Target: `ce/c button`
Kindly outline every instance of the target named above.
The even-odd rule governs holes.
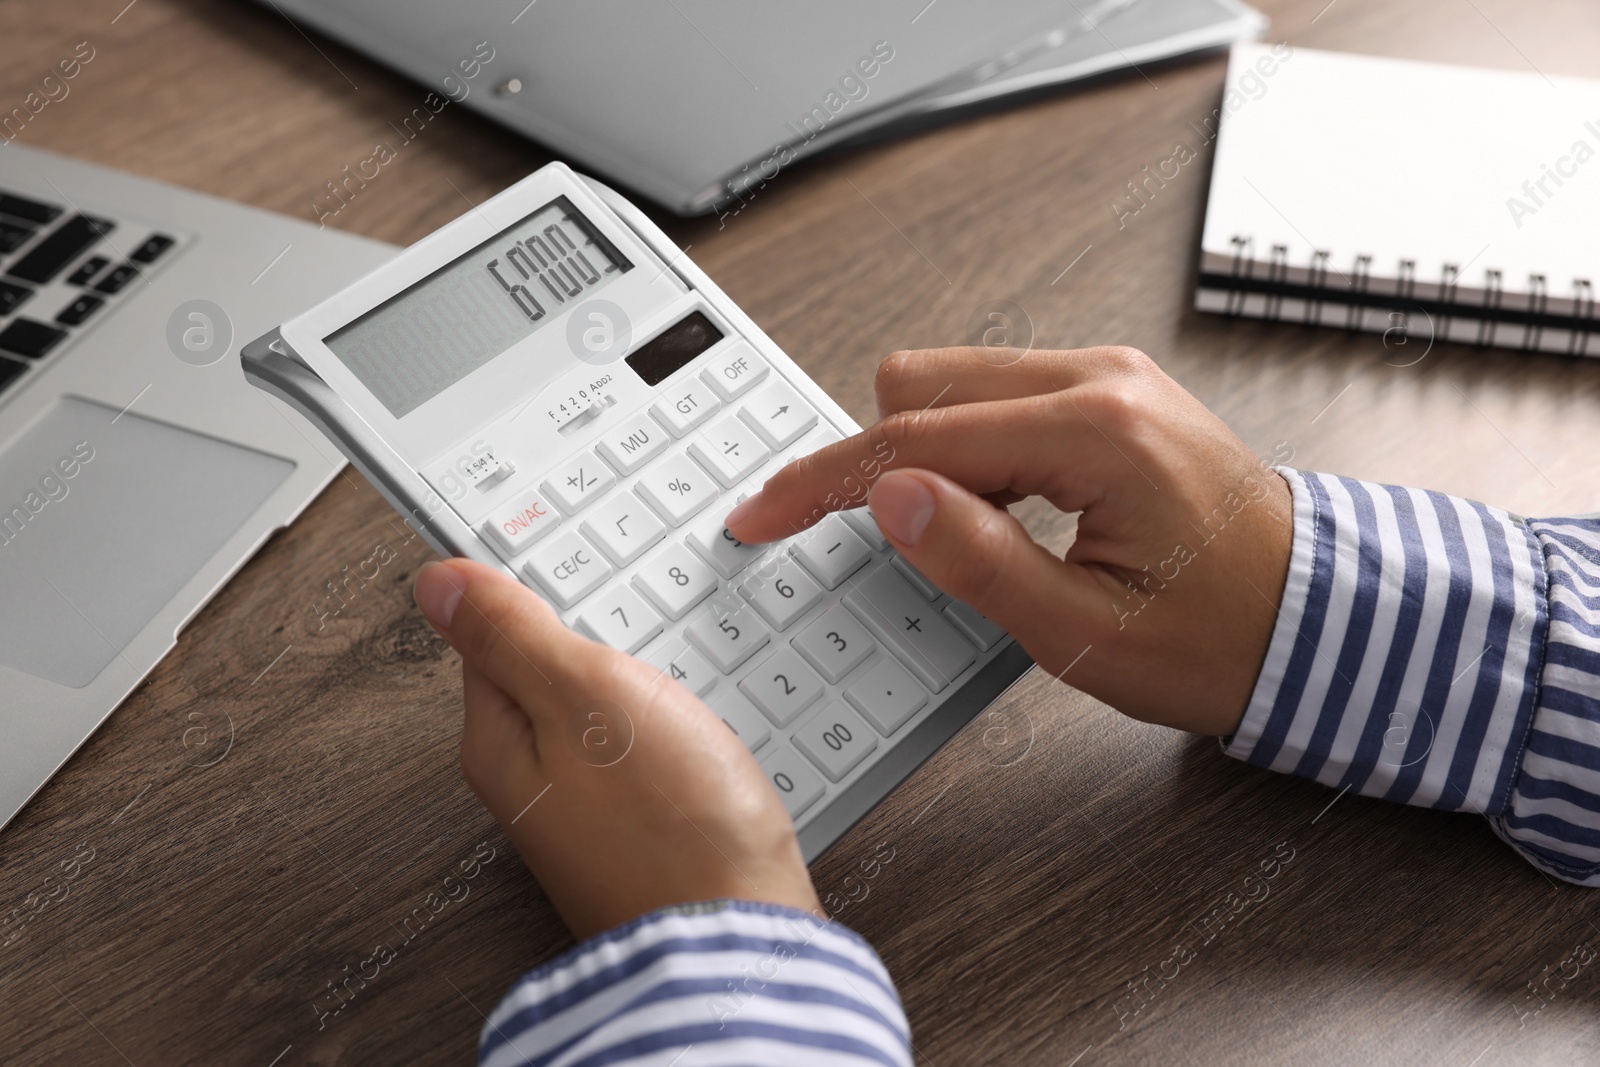
[[[562,610],[568,609],[603,584],[612,573],[612,567],[604,558],[578,531],[570,530],[540,548],[524,567],[524,574],[539,585]]]

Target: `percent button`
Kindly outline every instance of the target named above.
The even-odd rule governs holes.
[[[691,461],[686,454],[677,453],[648,469],[641,476],[637,487],[639,494],[660,517],[671,526],[679,526],[710,504],[720,493],[712,478]]]

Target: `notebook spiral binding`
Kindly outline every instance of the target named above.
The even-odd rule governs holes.
[[[1563,350],[1568,355],[1589,355],[1590,338],[1600,330],[1592,281],[1584,277],[1572,280],[1571,311],[1551,310],[1548,277],[1542,273],[1529,274],[1526,308],[1506,307],[1503,271],[1487,267],[1478,301],[1462,300],[1462,266],[1443,262],[1434,294],[1419,297],[1417,261],[1405,257],[1398,261],[1393,293],[1373,291],[1372,254],[1355,254],[1348,276],[1331,267],[1329,250],[1313,250],[1303,282],[1292,281],[1287,245],[1274,243],[1265,262],[1254,257],[1254,237],[1241,234],[1230,238],[1232,253],[1227,274],[1201,271],[1200,287],[1221,290],[1225,297],[1223,313],[1234,318],[1248,314],[1271,321],[1284,321],[1286,300],[1299,300],[1304,308],[1299,320],[1308,325],[1321,325],[1326,304],[1343,305],[1345,329],[1362,330],[1368,310],[1387,310],[1398,327],[1409,330],[1409,318],[1420,310],[1431,320],[1437,337],[1449,339],[1453,322],[1464,319],[1476,324],[1471,343],[1484,347],[1495,343],[1499,325],[1521,325],[1522,333],[1517,347],[1524,351],[1540,350],[1548,330],[1566,330],[1567,340]],[[1263,298],[1260,313],[1246,311],[1251,296]],[[1330,270],[1340,277],[1330,283]]]

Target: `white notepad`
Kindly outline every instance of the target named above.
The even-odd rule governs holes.
[[[1232,50],[1203,235],[1197,308],[1206,311],[1380,331],[1398,328],[1435,339],[1600,356],[1593,283],[1600,281],[1600,81],[1523,72],[1475,69],[1242,42]]]

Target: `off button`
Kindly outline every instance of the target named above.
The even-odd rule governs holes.
[[[702,380],[713,389],[723,401],[730,401],[743,394],[760,381],[768,374],[770,368],[748,343],[742,340],[736,340],[710,360],[709,364],[701,374]]]

